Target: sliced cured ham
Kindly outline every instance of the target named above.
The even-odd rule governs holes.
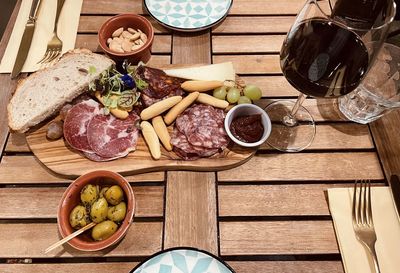
[[[125,156],[131,151],[135,150],[139,132],[136,124],[139,119],[138,115],[132,111],[126,120],[117,119],[112,115],[105,115],[102,106],[91,98],[78,103],[68,110],[64,122],[64,135],[65,139],[70,146],[75,149],[83,152],[84,156],[93,161],[110,161]]]
[[[87,132],[88,143],[94,152],[99,156],[103,158],[113,158],[124,157],[131,151],[135,150],[137,141],[139,135],[139,131],[137,127],[137,121],[139,120],[139,116],[132,112],[125,120],[123,120],[116,118],[112,115],[97,115],[92,118],[88,125]]]
[[[92,118],[97,115],[101,113],[101,108],[100,104],[93,100],[89,99],[76,104],[70,109],[69,109],[64,121],[63,131],[65,139],[70,146],[75,149],[88,153],[94,153],[88,141],[87,134],[87,127]]]
[[[171,143],[174,147],[174,150],[177,155],[186,160],[193,160],[202,157],[208,157],[217,153],[226,147],[229,143],[229,139],[223,127],[224,117],[224,112],[211,106],[203,105],[194,105],[183,112],[177,119],[171,137]]]

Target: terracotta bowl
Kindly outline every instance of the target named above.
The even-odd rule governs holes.
[[[105,53],[116,62],[120,62],[126,59],[133,65],[137,64],[140,61],[144,62],[148,62],[151,56],[151,50],[154,37],[154,30],[150,22],[144,17],[139,15],[133,14],[122,14],[120,15],[114,16],[109,19],[103,24],[99,30],[98,35],[98,41],[100,46]],[[108,47],[107,43],[107,39],[112,37],[112,33],[122,26],[126,30],[128,28],[139,29],[146,34],[148,39],[142,47],[134,51],[129,52],[125,53],[120,53],[113,51]]]
[[[95,251],[103,249],[115,244],[121,240],[127,232],[132,221],[135,209],[135,198],[132,189],[127,180],[117,173],[103,170],[98,170],[81,176],[72,183],[71,184],[64,193],[59,204],[57,218],[59,232],[63,238],[76,231],[71,226],[69,222],[69,215],[73,208],[80,203],[80,193],[83,187],[88,184],[93,184],[102,186],[111,185],[119,185],[124,192],[124,199],[127,204],[127,212],[125,218],[113,235],[106,239],[101,241],[94,241],[91,237],[91,230],[87,231],[80,235],[79,235],[68,242],[71,246],[79,250],[86,251]]]

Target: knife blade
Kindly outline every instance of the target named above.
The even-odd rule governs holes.
[[[27,21],[18,51],[16,61],[15,61],[11,75],[12,79],[19,75],[27,58],[31,44],[35,28],[36,23],[37,15],[41,1],[42,0],[33,0],[28,20]]]
[[[397,215],[400,221],[400,179],[398,175],[392,175],[390,180],[389,183],[389,184],[394,202],[396,211],[397,211]]]

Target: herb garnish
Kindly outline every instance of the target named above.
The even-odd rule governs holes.
[[[99,78],[89,84],[89,90],[93,92],[99,92],[102,98],[104,106],[104,113],[108,115],[111,109],[119,108],[130,111],[132,107],[139,104],[140,91],[147,87],[149,85],[137,76],[136,71],[137,67],[126,64],[122,66],[125,73],[121,73],[113,67],[101,73]],[[89,73],[95,73],[96,68],[90,65],[89,69]]]

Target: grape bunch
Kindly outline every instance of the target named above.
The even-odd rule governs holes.
[[[228,86],[224,85],[224,86],[214,89],[213,94],[214,97],[222,100],[226,100],[231,104],[235,104],[235,103],[239,104],[252,103],[252,101],[258,100],[261,98],[262,94],[260,88],[254,85],[247,85],[243,88],[236,86]]]

